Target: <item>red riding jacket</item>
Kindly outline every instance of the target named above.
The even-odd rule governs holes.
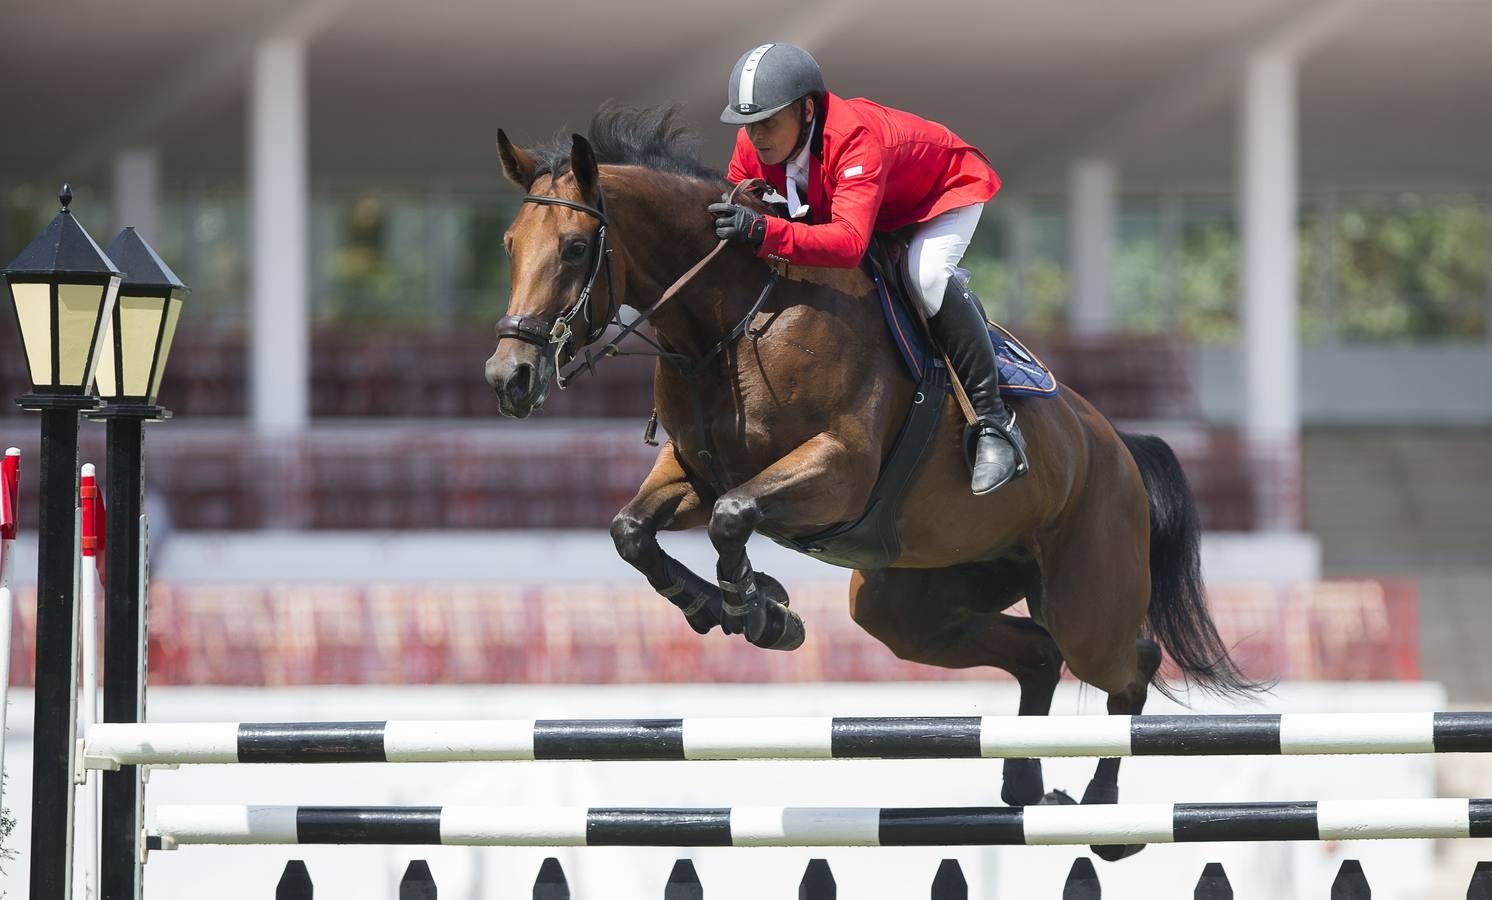
[[[866,252],[873,231],[893,231],[910,224],[923,222],[951,209],[988,201],[999,189],[1001,183],[986,157],[943,125],[861,98],[845,99],[829,93],[821,106],[822,126],[811,147],[806,201],[810,209],[807,222],[770,217],[758,256],[777,257],[802,266],[857,267]],[[728,172],[732,183],[753,177],[766,179],[781,195],[786,193],[786,165],[763,166],[743,126],[739,131]]]

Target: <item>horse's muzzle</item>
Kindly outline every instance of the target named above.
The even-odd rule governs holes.
[[[544,355],[536,353],[533,359],[520,358],[527,355],[521,352],[495,353],[485,363],[485,377],[498,398],[500,411],[503,415],[521,419],[542,408],[551,387],[552,373]]]

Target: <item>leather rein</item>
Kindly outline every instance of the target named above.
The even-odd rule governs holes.
[[[569,381],[581,373],[594,375],[596,365],[606,357],[624,355],[652,355],[672,361],[687,374],[694,372],[740,337],[764,304],[780,274],[775,268],[756,302],[738,325],[701,357],[696,359],[672,352],[638,330],[714,259],[727,243],[723,240],[664,291],[658,300],[629,323],[621,323],[613,276],[612,259],[613,250],[608,241],[609,222],[605,209],[604,194],[598,194],[597,207],[558,197],[527,194],[522,202],[567,207],[590,215],[599,220],[595,256],[588,279],[575,301],[549,323],[538,317],[518,315],[503,316],[497,323],[497,339],[511,338],[535,345],[543,351],[552,353],[558,388],[564,389]],[[586,344],[594,343],[611,325],[621,326],[620,333],[593,355],[589,348],[584,349],[584,360],[565,372],[560,370],[576,357],[574,322],[582,319]],[[592,319],[591,300],[596,280],[604,266],[606,271],[608,300],[605,317],[598,323]],[[635,334],[655,348],[656,353],[630,354],[619,351],[619,343]],[[735,185],[725,199],[732,203],[742,191],[767,186],[762,179],[747,179]]]

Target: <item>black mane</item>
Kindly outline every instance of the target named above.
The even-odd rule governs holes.
[[[682,111],[676,106],[635,107],[609,100],[599,107],[592,117],[587,136],[599,164],[635,164],[655,170],[719,182],[724,176],[703,162],[700,156],[701,141],[698,135],[681,121]],[[558,176],[568,172],[573,141],[568,133],[562,132],[530,151],[538,161],[534,176],[547,174]]]

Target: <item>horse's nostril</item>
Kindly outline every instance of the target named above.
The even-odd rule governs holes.
[[[527,399],[533,385],[533,367],[526,363],[518,366],[508,385],[508,392],[511,399],[516,402],[521,402]]]

